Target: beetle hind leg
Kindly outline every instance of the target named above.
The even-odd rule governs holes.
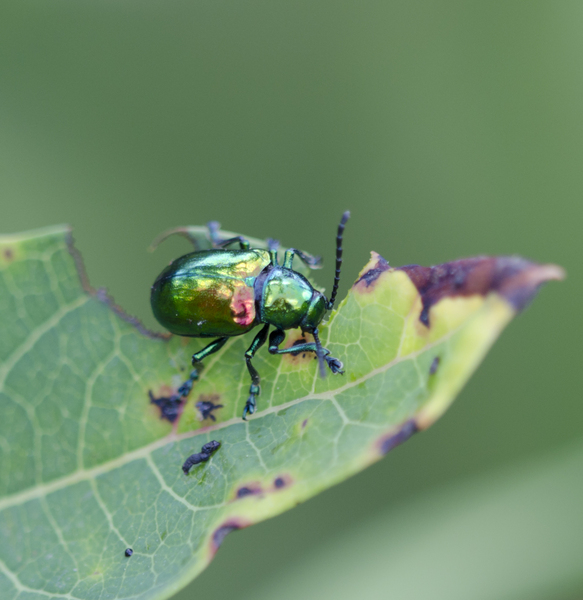
[[[244,408],[242,417],[245,421],[247,414],[254,414],[256,407],[256,398],[260,393],[260,378],[259,374],[251,362],[256,352],[266,341],[269,328],[269,325],[265,325],[255,337],[250,347],[245,353],[246,364],[251,377],[252,382],[249,391],[249,395]]]
[[[228,337],[223,337],[215,340],[198,352],[193,355],[192,360],[193,369],[190,374],[187,380],[183,382],[174,395],[167,399],[169,404],[173,407],[178,416],[178,408],[183,399],[189,395],[192,389],[194,382],[198,380],[203,366],[201,361],[205,358],[221,349],[227,341]],[[150,394],[152,402],[157,403],[155,399]]]
[[[302,352],[312,351],[317,354],[317,347],[315,342],[308,342],[282,349],[279,348],[280,344],[285,340],[285,332],[281,330],[275,330],[270,335],[268,351],[272,354],[288,354],[286,353],[296,354]],[[342,362],[338,359],[331,356],[329,350],[323,347],[323,357],[327,364],[333,374],[344,374],[344,367]]]

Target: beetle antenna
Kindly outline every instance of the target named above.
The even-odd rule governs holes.
[[[316,345],[316,352],[319,363],[320,377],[325,378],[326,376],[326,371],[324,357],[324,351],[320,341],[317,329],[312,332]]]
[[[337,232],[336,243],[336,265],[334,281],[332,292],[327,307],[330,311],[333,308],[337,294],[339,284],[342,261],[343,247],[342,249],[343,234],[346,223],[350,217],[350,211],[346,211],[342,216]]]

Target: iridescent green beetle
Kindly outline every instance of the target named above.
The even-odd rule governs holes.
[[[336,271],[330,299],[315,289],[303,275],[292,269],[296,254],[307,266],[315,267],[320,260],[293,248],[285,251],[283,267],[277,263],[277,242],[270,240],[268,250],[252,248],[246,238],[238,237],[222,240],[218,234],[218,223],[209,223],[209,230],[213,249],[196,251],[176,259],[158,276],[151,290],[151,304],[154,315],[161,325],[174,334],[188,337],[217,338],[192,357],[193,370],[172,399],[178,401],[189,394],[194,382],[198,379],[202,360],[222,347],[230,337],[244,334],[259,325],[263,326],[245,353],[245,359],[252,381],[242,419],[256,410],[256,398],[260,392],[260,376],[251,363],[256,351],[266,342],[270,326],[276,327],[269,336],[269,353],[274,354],[295,353],[313,351],[318,357],[321,375],[325,376],[325,363],[334,374],[344,373],[342,363],[322,347],[318,334],[318,327],[327,311],[333,308],[337,294],[342,260],[342,235],[350,214],[347,210],[343,215],[338,228],[336,243]],[[285,337],[284,331],[295,328],[310,333],[315,340],[284,349],[279,348]],[[239,244],[238,251],[224,248],[235,243]]]

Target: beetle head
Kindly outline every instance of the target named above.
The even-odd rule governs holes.
[[[323,318],[327,310],[328,300],[323,294],[315,290],[314,291],[310,304],[304,317],[302,320],[301,329],[309,333],[313,333],[317,329]]]

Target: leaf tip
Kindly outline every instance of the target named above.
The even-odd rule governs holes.
[[[422,309],[419,319],[426,327],[430,327],[430,309],[442,299],[448,297],[480,295],[485,296],[491,292],[499,293],[518,313],[524,309],[535,296],[541,284],[550,280],[562,280],[566,274],[560,266],[549,264],[538,264],[517,256],[480,256],[478,257],[458,260],[430,267],[424,267],[417,265],[406,265],[397,269],[405,272],[417,289],[422,301]]]
[[[382,274],[390,269],[389,263],[381,255],[374,251],[371,251],[371,257],[368,263],[363,268],[359,274],[357,279],[353,285],[353,289],[361,293],[367,293],[373,290],[377,281]]]

